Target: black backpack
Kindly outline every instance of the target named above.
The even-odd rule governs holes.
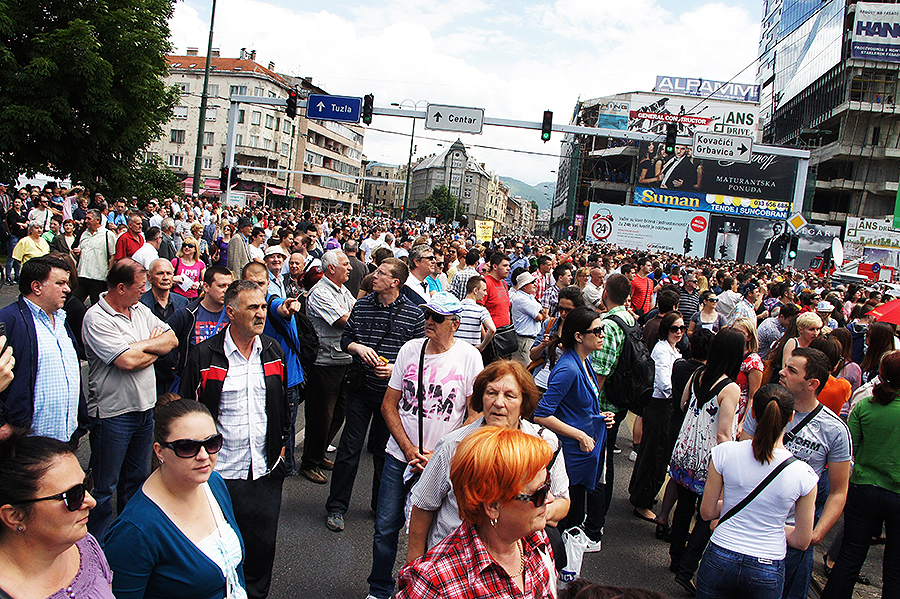
[[[294,320],[300,344],[299,348],[294,346],[288,331],[283,328],[283,324],[277,319],[270,320],[276,332],[283,337],[294,352],[298,355],[302,367],[308,377],[309,369],[315,362],[320,343],[318,335],[311,321],[305,312],[305,298],[300,298],[301,302],[301,311],[294,314]],[[271,302],[275,296],[270,296],[268,306],[271,311]]]
[[[617,315],[608,317],[624,331],[625,335],[616,367],[608,376],[605,382],[606,398],[615,406],[637,412],[646,407],[652,397],[655,369],[655,365],[648,348],[643,339],[639,325],[629,326]]]

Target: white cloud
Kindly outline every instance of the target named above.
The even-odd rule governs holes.
[[[461,0],[450,6],[438,0],[395,0],[382,4],[345,6],[339,2],[310,1],[306,11],[259,0],[218,0],[214,44],[225,56],[237,56],[240,48],[255,49],[260,63],[275,62],[277,71],[308,77],[331,93],[356,96],[374,92],[377,107],[408,99],[484,108],[488,117],[539,121],[543,110],[553,109],[556,123],[567,122],[576,100],[623,92],[651,90],[657,74],[729,79],[754,59],[758,42],[758,20],[737,0],[704,3],[698,0],[685,11],[677,0],[566,0],[530,4]],[[488,169],[532,183],[555,179],[560,134],[547,144],[540,143],[539,132],[487,126],[483,135],[461,135],[463,143],[552,154],[548,157],[479,148],[471,150]],[[404,164],[409,153],[409,119],[376,116],[371,128],[403,133],[397,135],[368,131],[364,151],[369,159]],[[209,22],[207,4],[190,0],[178,3],[170,25],[176,50],[206,46]],[[441,150],[430,137],[451,143],[457,135],[423,130],[421,120],[416,125],[417,156]],[[752,66],[736,79],[740,82],[752,82],[756,70]]]

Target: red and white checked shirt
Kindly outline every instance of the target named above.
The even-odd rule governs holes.
[[[397,599],[494,599],[498,597],[552,599],[550,579],[551,574],[542,553],[552,557],[552,552],[546,535],[542,530],[522,538],[525,557],[524,579],[525,588],[523,593],[504,569],[490,555],[474,527],[464,521],[457,529],[423,556],[402,568],[398,576],[398,588]]]

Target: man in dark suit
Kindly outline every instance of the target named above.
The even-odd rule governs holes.
[[[348,281],[344,284],[354,297],[358,296],[359,290],[363,280],[369,271],[365,264],[358,257],[359,246],[357,241],[353,240],[349,240],[344,243],[344,251],[350,262],[351,270]]]

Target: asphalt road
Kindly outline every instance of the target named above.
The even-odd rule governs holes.
[[[368,591],[366,580],[371,565],[373,526],[374,519],[369,508],[372,471],[371,457],[364,453],[343,533],[336,533],[326,529],[324,505],[330,486],[315,484],[300,476],[285,480],[276,559],[270,598],[275,599],[364,599]],[[675,597],[685,596],[668,569],[668,545],[655,539],[653,524],[636,519],[627,498],[627,487],[633,464],[627,459],[630,448],[630,426],[622,425],[618,444],[624,451],[616,457],[615,491],[606,522],[602,552],[585,555],[582,576],[600,584],[644,587]],[[872,547],[863,573],[873,581],[872,587],[857,586],[856,597],[867,598],[880,596],[883,545]],[[830,542],[828,538],[817,550],[813,589],[823,580],[822,555]],[[4,284],[0,289],[0,307],[16,300],[18,290]],[[401,534],[397,568],[401,566],[406,554],[405,535]],[[302,450],[303,412],[302,408],[298,417],[298,452]],[[79,457],[86,465],[88,454],[86,438],[79,449]]]

